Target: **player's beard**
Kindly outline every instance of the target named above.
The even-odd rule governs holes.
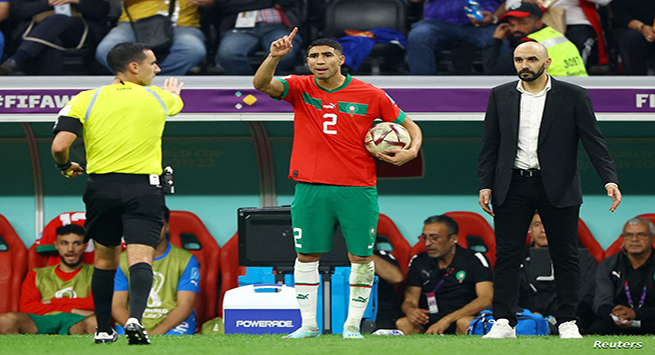
[[[545,63],[543,63],[541,67],[536,73],[532,71],[529,69],[525,69],[521,70],[518,72],[518,76],[522,81],[526,82],[530,82],[534,81],[540,77],[545,71]],[[524,76],[520,75],[524,73],[529,73],[533,75],[530,77],[522,77]]]
[[[72,269],[74,269],[78,267],[82,262],[83,260],[83,255],[84,254],[80,255],[77,261],[72,263],[70,263],[66,262],[65,258],[60,256],[60,261],[68,267]]]

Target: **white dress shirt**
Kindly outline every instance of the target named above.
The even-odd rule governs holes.
[[[540,169],[539,161],[537,152],[539,137],[539,132],[545,105],[547,94],[552,85],[549,75],[545,88],[537,94],[533,94],[523,89],[523,81],[519,80],[517,86],[517,90],[521,93],[519,118],[518,141],[518,147],[514,167],[520,169]]]

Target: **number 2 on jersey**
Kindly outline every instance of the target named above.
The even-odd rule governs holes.
[[[337,115],[335,114],[327,113],[322,116],[326,119],[329,119],[329,121],[324,121],[323,124],[323,132],[326,134],[331,134],[336,135],[337,133],[336,129],[330,129],[330,126],[335,126],[337,123]]]

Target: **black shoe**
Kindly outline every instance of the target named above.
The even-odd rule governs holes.
[[[13,75],[15,71],[19,69],[17,64],[15,60],[10,58],[0,65],[0,76],[8,76]]]
[[[150,345],[150,341],[148,337],[145,329],[136,318],[129,318],[124,326],[125,332],[128,338],[129,345]]]
[[[96,331],[94,334],[94,340],[96,344],[109,344],[117,341],[118,339],[118,335],[115,330],[112,329],[112,333],[111,334],[106,332],[100,332]]]

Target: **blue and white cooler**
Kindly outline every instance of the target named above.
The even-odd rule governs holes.
[[[301,316],[294,289],[288,286],[276,284],[260,284],[243,286],[229,290],[225,293],[223,305],[223,317],[225,328],[225,334],[284,334],[293,332],[301,326]]]

